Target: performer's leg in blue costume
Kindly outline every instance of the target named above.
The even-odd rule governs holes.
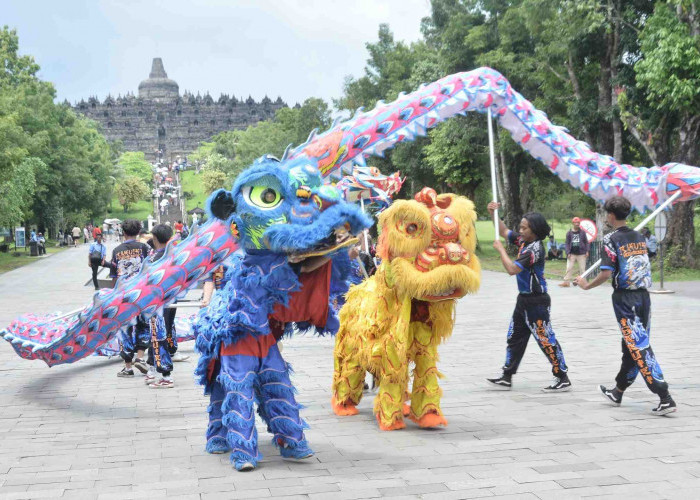
[[[268,431],[274,435],[273,442],[279,449],[283,457],[296,459],[307,458],[313,455],[313,451],[309,447],[303,432],[308,426],[300,417],[299,412],[301,405],[295,400],[293,387],[289,376],[290,368],[281,355],[276,344],[269,348],[268,355],[261,360],[261,365],[256,385],[256,392],[258,397],[259,413],[268,426]]]
[[[225,395],[221,409],[223,415],[222,422],[227,429],[226,438],[231,450],[231,461],[238,470],[247,462],[254,467],[262,457],[257,450],[257,432],[255,425],[254,400],[255,400],[254,386],[260,360],[257,356],[239,355],[230,356],[221,356],[221,370],[216,380],[223,388]]]
[[[209,414],[209,423],[206,434],[206,452],[216,454],[225,453],[232,450],[227,441],[227,429],[222,420],[223,416],[222,407],[226,392],[221,383],[214,379],[209,388],[210,396],[210,404],[207,410]],[[215,369],[215,376],[219,374],[220,368],[218,360]]]

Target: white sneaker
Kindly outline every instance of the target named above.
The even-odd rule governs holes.
[[[563,392],[568,392],[571,388],[571,383],[567,375],[564,373],[562,377],[558,377],[554,376],[552,383],[548,386],[541,390],[546,393]]]
[[[153,371],[153,372],[149,370],[145,376],[145,383],[146,385],[150,385],[156,382],[157,377],[156,376],[156,372]]]
[[[157,389],[165,389],[174,387],[174,383],[172,379],[171,379],[162,378],[158,380],[149,385],[150,388]]]
[[[170,359],[174,362],[183,362],[189,359],[190,355],[184,355],[178,351]]]

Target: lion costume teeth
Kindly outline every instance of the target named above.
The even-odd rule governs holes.
[[[436,366],[438,345],[452,333],[456,299],[478,290],[480,282],[480,264],[474,253],[476,242],[474,227],[476,216],[473,203],[466,198],[451,194],[438,195],[431,188],[424,188],[412,201],[398,200],[379,217],[380,236],[378,254],[383,260],[375,275],[349,291],[346,302],[340,313],[341,327],[336,337],[332,405],[336,415],[353,415],[362,396],[365,372],[369,371],[380,379],[380,388],[374,404],[374,410],[381,430],[395,430],[404,428],[404,401],[411,399],[407,416],[422,427],[434,427],[448,424],[440,408],[441,391],[438,384],[439,373]],[[414,363],[412,391],[408,393],[409,363]]]

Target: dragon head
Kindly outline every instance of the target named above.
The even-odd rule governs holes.
[[[240,246],[248,250],[260,250],[265,249],[297,256],[326,254],[352,243],[353,237],[372,224],[371,220],[357,207],[344,201],[340,193],[335,187],[323,183],[321,175],[315,164],[303,158],[281,162],[271,156],[263,156],[238,176],[231,191],[220,190],[212,194],[208,202],[209,215],[228,222]]]
[[[438,195],[431,188],[425,188],[411,200],[398,200],[379,217],[380,238],[378,253],[389,265],[387,280],[391,281],[400,294],[407,294],[416,299],[433,302],[459,298],[478,289],[480,282],[480,263],[474,254],[476,243],[474,224],[476,217],[473,203],[465,197],[449,194]]]

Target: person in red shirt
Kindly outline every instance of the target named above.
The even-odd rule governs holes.
[[[178,220],[176,224],[175,222],[174,228],[176,233],[182,233],[183,228],[183,224],[181,220]]]

